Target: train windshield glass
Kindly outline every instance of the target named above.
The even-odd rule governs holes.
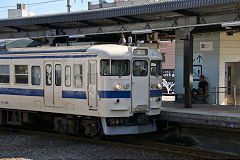
[[[126,76],[130,75],[130,61],[128,60],[101,60],[101,75],[104,76],[117,76],[121,77],[122,76]]]
[[[162,69],[161,65],[161,61],[159,60],[152,60],[151,63],[151,76],[160,76],[161,74],[161,67]]]

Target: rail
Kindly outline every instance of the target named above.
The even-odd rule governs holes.
[[[215,91],[210,93],[215,93],[215,101],[216,105],[219,105],[219,94],[231,94],[233,93],[233,98],[234,106],[237,106],[237,93],[240,93],[240,87],[239,87],[236,85],[232,86],[234,87],[221,87],[217,86],[213,88]],[[228,89],[228,91],[220,91],[220,89],[226,89],[224,90]],[[233,92],[232,91],[233,88]]]
[[[226,153],[208,150],[182,146],[163,143],[149,141],[147,140],[140,140],[132,137],[119,137],[121,136],[108,137],[103,140],[99,139],[93,139],[82,137],[72,136],[54,133],[41,131],[35,131],[23,129],[19,129],[6,127],[0,127],[0,131],[12,131],[17,132],[15,131],[25,134],[33,134],[47,136],[49,137],[53,137],[66,140],[83,142],[87,143],[100,144],[106,145],[126,147],[135,149],[139,150],[144,150],[154,152],[161,153],[165,155],[171,155],[174,157],[178,157],[188,159],[204,159],[202,160],[211,159],[240,159],[240,156],[236,154]]]
[[[169,155],[169,154],[179,157],[187,159],[204,159],[202,160],[211,159],[239,159],[240,157],[239,155],[232,154],[209,150],[183,146],[170,144],[157,142],[154,142],[146,140],[139,140],[130,136],[132,137],[125,137],[124,139],[116,137],[114,137],[112,141],[117,142],[121,142],[119,143],[134,145],[139,147],[143,147],[147,148],[147,150],[153,151]]]

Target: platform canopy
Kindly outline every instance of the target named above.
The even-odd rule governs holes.
[[[76,35],[83,36],[81,35],[107,34],[118,33],[122,31],[129,32],[147,29],[156,30],[165,30],[177,28],[190,25],[208,24],[221,25],[222,22],[234,21],[240,19],[239,12],[240,14],[240,0],[172,0],[174,1],[158,2],[133,6],[117,7],[83,11],[77,12],[48,15],[29,17],[14,19],[0,19],[0,38],[38,37],[65,36]]]

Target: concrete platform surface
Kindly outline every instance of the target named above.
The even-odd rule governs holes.
[[[223,127],[234,128],[240,128],[240,106],[224,106],[209,104],[193,104],[192,108],[184,108],[184,104],[171,101],[163,101],[162,105],[162,109],[160,118],[161,120],[174,122],[189,123],[199,124],[206,125]]]

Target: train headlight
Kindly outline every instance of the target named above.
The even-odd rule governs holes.
[[[129,89],[130,87],[130,85],[129,84],[125,84],[124,87],[125,89]]]
[[[114,89],[116,90],[120,90],[121,88],[121,83],[120,85],[119,83],[115,85]]]
[[[154,83],[152,83],[151,86],[152,89],[155,89],[156,88],[156,84]]]
[[[161,82],[157,84],[157,87],[158,89],[162,89],[162,82]]]

